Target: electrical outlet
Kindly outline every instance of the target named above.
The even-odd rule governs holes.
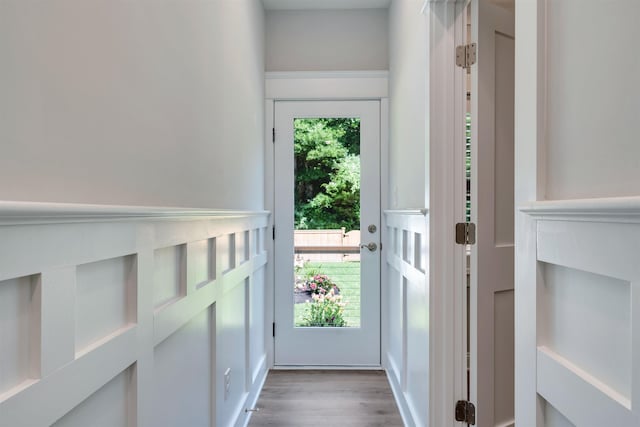
[[[231,369],[227,368],[224,373],[224,400],[227,400],[230,392],[231,378]]]

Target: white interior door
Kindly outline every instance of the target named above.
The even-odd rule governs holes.
[[[275,105],[275,210],[275,366],[380,366],[380,101],[277,101]],[[325,127],[330,125],[316,119],[348,119],[353,126],[350,139]],[[335,283],[334,293],[339,295],[338,307],[317,292],[321,285],[315,278]],[[332,196],[346,173],[350,190],[355,199],[348,204]],[[336,152],[328,170],[326,160],[327,150]],[[358,219],[350,219],[354,205],[359,211],[355,213]],[[338,316],[326,316],[336,310],[341,310]]]
[[[476,406],[476,425],[484,427],[513,426],[514,414],[514,17],[513,2],[485,0],[472,1],[471,25],[472,29],[472,41],[477,42],[477,64],[472,67],[471,142],[471,202],[472,220],[477,226],[477,244],[471,247],[470,338],[470,399]]]

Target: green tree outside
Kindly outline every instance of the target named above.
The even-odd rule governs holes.
[[[348,231],[360,228],[360,120],[355,118],[317,118],[315,119],[295,119],[294,124],[295,186],[294,192],[295,204],[295,229],[335,229],[344,227]]]

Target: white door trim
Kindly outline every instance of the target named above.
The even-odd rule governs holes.
[[[546,89],[546,70],[545,1],[518,2],[515,14],[516,41],[515,74],[515,178],[514,195],[516,207],[532,201],[544,200],[545,176],[544,165]],[[536,221],[516,208],[515,217],[515,281],[517,290],[515,296],[515,419],[518,426],[541,427],[544,423],[543,406],[537,396],[537,286],[538,276],[536,238]]]
[[[270,72],[265,75],[265,209],[274,210],[274,146],[272,140],[274,124],[274,102],[281,100],[356,100],[368,99],[380,101],[381,197],[381,213],[388,208],[388,166],[387,162],[389,149],[389,118],[388,71],[346,71],[344,72]],[[267,361],[269,369],[274,367],[274,340],[272,336],[272,325],[274,321],[274,272],[273,268],[274,254],[274,241],[267,236],[268,267],[265,297],[265,334],[267,346]],[[388,314],[383,308],[381,312],[381,348],[386,350]],[[381,262],[381,277],[387,277],[386,264]],[[381,227],[381,241],[385,241],[386,237],[385,227]],[[272,227],[274,219],[271,215],[268,229]],[[385,292],[385,280],[381,284],[381,292]],[[383,356],[382,363],[386,368],[386,361]]]
[[[431,296],[430,317],[430,402],[430,426],[460,426],[453,417],[456,400],[467,400],[466,367],[466,279],[464,246],[455,244],[453,237],[455,223],[464,221],[464,101],[465,83],[463,70],[455,66],[455,46],[464,43],[464,28],[466,21],[462,12],[469,0],[428,2],[429,39],[427,45],[429,50],[428,103],[429,184],[430,240],[429,280]]]
[[[340,100],[377,99],[388,98],[388,71],[345,71],[343,72],[269,72],[265,74],[265,95],[266,99],[285,100]]]
[[[295,118],[335,117],[358,117],[360,121],[360,162],[361,166],[360,207],[360,230],[363,230],[362,241],[378,243],[380,224],[380,190],[379,181],[380,167],[379,136],[380,100],[340,101],[315,101],[279,101],[275,103],[276,132],[275,145],[275,203],[274,216],[276,223],[275,258],[275,319],[276,323],[275,362],[278,366],[306,366],[313,365],[329,367],[338,366],[380,366],[380,251],[360,250],[361,267],[360,272],[360,323],[357,327],[333,328],[294,327],[294,304],[292,296],[294,272],[293,258],[294,250],[294,191],[295,171],[294,150]],[[378,227],[374,234],[366,233],[368,224]]]

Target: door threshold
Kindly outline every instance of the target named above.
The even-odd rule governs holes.
[[[368,365],[364,366],[360,365],[276,365],[271,368],[277,370],[384,370],[383,366],[372,366]]]

